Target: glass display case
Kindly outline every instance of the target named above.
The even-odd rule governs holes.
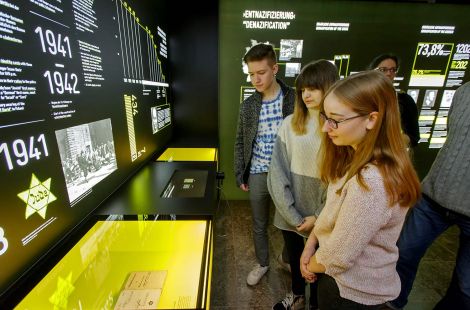
[[[212,249],[212,220],[148,221],[126,221],[114,216],[114,220],[98,221],[33,289],[17,306],[16,309],[209,309],[209,296]]]
[[[213,219],[217,204],[216,188],[217,150],[213,149],[194,149],[188,153],[179,149],[174,153],[167,153],[172,157],[187,160],[163,161],[150,161],[101,204],[89,219],[54,251],[42,259],[45,263],[37,267],[32,280],[20,286],[21,291],[14,294],[10,303],[18,309],[209,309],[212,260]],[[198,195],[163,195],[170,184],[175,186],[174,192],[184,192],[189,183],[189,190],[197,191]]]
[[[157,161],[218,161],[218,157],[217,148],[168,148],[158,157]]]

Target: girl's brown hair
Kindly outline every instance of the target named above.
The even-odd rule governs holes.
[[[332,93],[343,103],[359,114],[364,115],[374,112],[378,112],[376,123],[374,127],[368,131],[363,141],[359,143],[356,150],[349,146],[337,146],[324,134],[323,139],[320,168],[322,181],[330,182],[347,175],[345,182],[356,176],[360,185],[368,189],[361,175],[361,171],[365,165],[372,163],[378,167],[384,180],[384,184],[391,206],[397,203],[402,206],[411,207],[418,199],[420,195],[420,183],[411,161],[401,129],[400,117],[396,93],[390,80],[382,73],[375,71],[366,71],[351,76],[334,84],[325,95]],[[323,109],[323,101],[320,109]]]
[[[302,89],[309,88],[321,90],[324,95],[332,84],[339,79],[338,71],[335,65],[328,61],[321,59],[306,65],[301,71],[295,82],[296,92],[296,96],[292,121],[292,125],[294,132],[298,135],[302,135],[306,134],[306,125],[309,115],[308,110],[302,99]]]

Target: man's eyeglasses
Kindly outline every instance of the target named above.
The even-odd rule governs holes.
[[[348,118],[338,121],[334,119],[330,118],[328,118],[324,112],[320,112],[320,119],[327,122],[328,126],[334,129],[337,129],[339,124],[346,121],[361,117],[367,116],[368,114],[357,115],[352,117]]]
[[[396,67],[386,68],[388,67],[379,67],[374,69],[384,73],[389,72],[394,74],[398,72],[398,68]]]

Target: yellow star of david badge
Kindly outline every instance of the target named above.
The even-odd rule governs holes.
[[[36,176],[32,173],[30,188],[18,194],[19,198],[26,203],[26,207],[25,218],[28,219],[32,214],[37,213],[44,219],[45,219],[48,204],[56,200],[56,196],[50,192],[51,178],[50,178],[43,182],[40,182]]]
[[[55,292],[49,298],[49,302],[54,305],[54,309],[68,309],[68,301],[69,297],[75,289],[74,285],[72,283],[72,273],[71,271],[65,279],[59,276],[58,275],[57,282],[57,286]]]

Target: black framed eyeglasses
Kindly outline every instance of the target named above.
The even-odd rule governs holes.
[[[388,67],[379,67],[374,69],[384,73],[389,72],[395,74],[398,72],[398,68],[396,67],[386,68]]]
[[[348,118],[338,121],[334,119],[330,118],[328,118],[324,112],[320,112],[320,119],[327,122],[328,126],[334,129],[337,129],[339,124],[344,122],[350,120],[361,117],[367,116],[369,114],[362,114],[358,115]]]

